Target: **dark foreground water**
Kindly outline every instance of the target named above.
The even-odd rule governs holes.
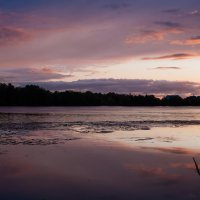
[[[200,108],[144,108],[98,107],[83,108],[79,107],[69,108],[26,108],[22,107],[8,108],[0,108],[0,200],[67,200],[109,200],[156,199],[163,200],[168,199],[172,200],[183,199],[200,199],[200,177],[198,173],[198,162],[200,168]],[[196,167],[193,158],[197,163]]]

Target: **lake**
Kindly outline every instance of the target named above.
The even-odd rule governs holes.
[[[136,199],[143,200],[150,199],[169,200],[200,199],[200,177],[198,173],[198,165],[200,168],[200,107],[195,107],[0,107],[0,200],[50,200],[57,199],[62,200],[66,199],[75,200],[129,200]]]

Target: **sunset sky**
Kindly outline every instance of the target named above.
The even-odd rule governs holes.
[[[0,82],[10,82],[16,85],[23,85],[29,83],[38,84],[48,89],[57,90],[72,89],[84,91],[88,90],[99,92],[142,93],[161,95],[165,94],[200,95],[200,0],[194,0],[73,0],[0,0]]]

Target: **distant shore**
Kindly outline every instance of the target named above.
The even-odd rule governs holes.
[[[159,98],[153,95],[143,95],[123,94],[119,94],[111,92],[106,94],[100,93],[95,93],[88,91],[84,92],[72,91],[49,91],[39,87],[35,85],[28,85],[24,87],[15,87],[11,84],[6,84],[0,83],[0,106],[200,106],[200,96],[191,96],[183,98],[178,95],[169,95]]]

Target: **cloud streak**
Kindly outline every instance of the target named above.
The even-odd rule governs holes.
[[[31,82],[33,83],[39,81],[48,81],[56,79],[57,80],[65,78],[73,77],[69,74],[62,74],[51,69],[46,67],[44,67],[40,69],[30,68],[26,68],[10,69],[6,69],[0,70],[0,81],[3,82],[25,82]]]
[[[177,60],[184,59],[188,59],[196,56],[196,55],[188,53],[177,53],[175,54],[171,54],[162,56],[152,57],[145,57],[141,59],[144,60],[157,60],[168,59]]]
[[[194,36],[196,37],[192,37],[186,40],[177,40],[171,41],[171,43],[169,44],[176,45],[200,45],[200,36]]]
[[[174,35],[178,35],[184,33],[184,31],[178,28],[174,27],[169,27],[171,28],[167,28],[158,30],[146,30],[140,31],[140,33],[139,34],[135,34],[126,38],[125,41],[125,43],[130,44],[143,44],[152,42],[157,41],[163,41],[167,36]]]
[[[114,3],[106,4],[105,3],[104,8],[114,10],[118,10],[128,8],[130,5],[131,7],[131,4],[127,2],[117,2],[119,3]]]
[[[182,28],[182,25],[179,23],[168,21],[155,21],[154,23],[158,25],[170,28]]]
[[[180,9],[174,8],[175,9],[171,9],[163,10],[164,13],[174,14],[178,14],[180,11]]]
[[[153,68],[150,69],[154,70],[180,70],[182,68],[178,67],[157,67]]]
[[[143,44],[149,42],[155,41],[159,41],[164,39],[167,33],[163,31],[155,31],[150,30],[146,31],[142,31],[139,35],[136,35],[130,36],[125,39],[125,43],[130,44]]]
[[[9,45],[18,44],[18,43],[30,40],[33,36],[31,33],[29,33],[26,31],[20,28],[6,27],[0,27],[0,46]]]

